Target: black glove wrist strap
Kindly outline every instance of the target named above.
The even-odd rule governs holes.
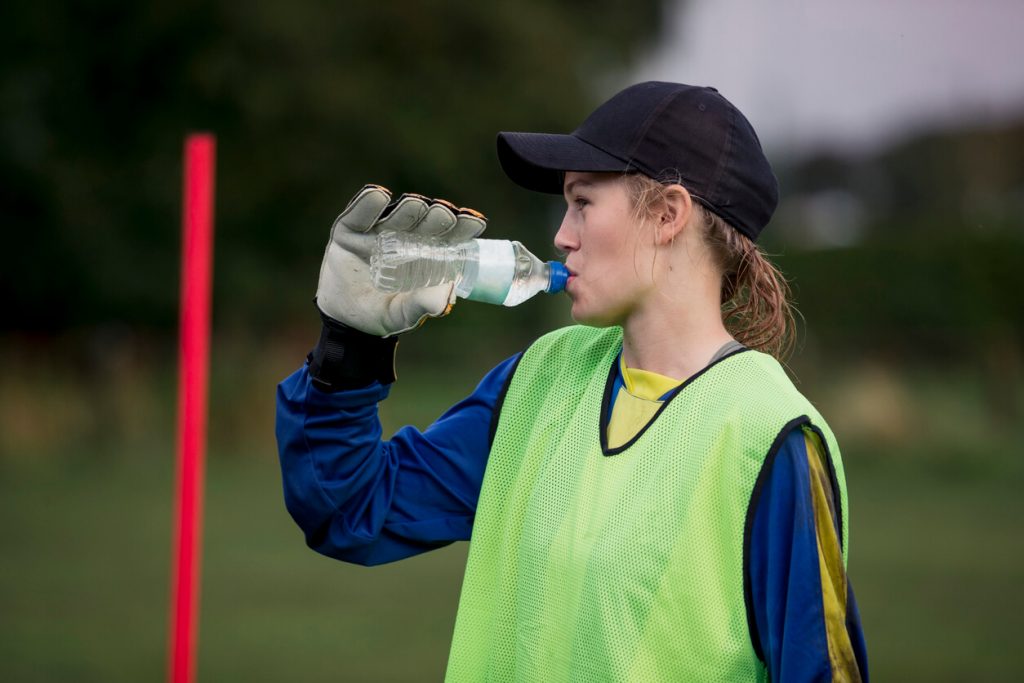
[[[322,391],[331,393],[342,390],[366,387],[376,381],[382,384],[390,384],[396,380],[394,366],[396,349],[398,341],[397,337],[382,338],[362,332],[337,321],[320,311],[323,324],[320,337],[316,347],[308,354],[309,371],[313,385]]]

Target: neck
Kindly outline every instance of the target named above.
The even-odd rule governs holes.
[[[680,296],[671,299],[660,292],[654,292],[649,302],[631,312],[623,323],[623,358],[628,367],[646,370],[680,380],[685,380],[703,369],[721,346],[732,339],[722,323],[716,282],[713,289],[708,291],[677,290]],[[694,289],[708,290],[708,286]]]

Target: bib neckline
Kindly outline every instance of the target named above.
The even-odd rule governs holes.
[[[663,402],[647,423],[630,439],[623,444],[614,448],[609,448],[607,431],[609,419],[609,411],[616,382],[615,378],[620,366],[622,350],[621,345],[611,362],[606,378],[599,415],[598,424],[601,451],[604,456],[614,456],[627,450],[642,437],[674,400],[696,380],[725,360],[751,350],[745,347],[735,350],[713,361],[697,372],[679,384]]]

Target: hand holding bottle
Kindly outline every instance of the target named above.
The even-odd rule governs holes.
[[[455,300],[455,282],[445,282],[407,292],[383,292],[374,287],[370,275],[369,260],[379,232],[393,232],[425,237],[437,237],[457,242],[473,239],[486,229],[486,217],[471,209],[462,209],[442,200],[433,200],[417,195],[404,195],[392,203],[390,191],[381,186],[366,185],[352,200],[334,223],[321,266],[316,301],[322,313],[334,320],[371,335],[387,337],[415,328],[425,319],[446,314]]]

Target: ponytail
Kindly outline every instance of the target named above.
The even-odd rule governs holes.
[[[795,341],[795,322],[789,285],[781,271],[769,261],[753,241],[729,225],[721,217],[699,205],[697,210],[702,214],[706,241],[723,274],[721,293],[722,315],[727,330],[741,343],[748,347],[770,354],[783,362],[791,354]]]

